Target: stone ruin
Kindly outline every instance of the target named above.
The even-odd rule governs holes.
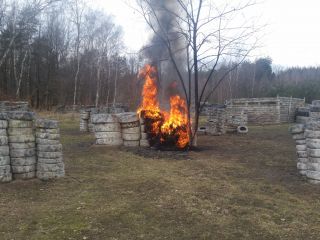
[[[99,107],[91,106],[82,107],[80,110],[80,131],[83,132],[94,132],[93,129],[93,125],[91,121],[91,117],[95,114],[101,113],[110,114],[116,114],[121,113],[128,112],[128,107],[122,104],[111,104],[113,105]]]
[[[311,119],[315,119],[319,118],[319,110],[320,100],[314,100],[311,105],[308,105],[304,107],[299,107],[296,112],[296,122],[299,123],[305,124]]]
[[[200,132],[211,135],[221,135],[227,133],[248,133],[248,124],[255,125],[264,125],[273,124],[290,123],[294,122],[296,118],[296,114],[299,115],[299,110],[305,107],[305,99],[294,98],[290,97],[277,97],[275,98],[249,98],[231,99],[226,101],[225,105],[217,106],[207,104],[204,111],[205,114],[208,118],[205,126],[199,128]],[[297,117],[297,120],[303,120],[300,118],[306,118],[305,113],[303,113],[301,117]]]
[[[23,111],[13,111],[9,110],[0,112],[0,182],[9,182],[18,179],[24,180],[31,179],[36,177],[42,180],[46,180],[63,177],[65,175],[62,148],[60,141],[60,132],[58,122],[53,120],[43,119],[37,119],[33,112]]]
[[[228,133],[248,133],[248,128],[247,126],[248,122],[248,118],[246,112],[241,110],[240,111],[226,108],[227,107],[214,107],[216,108],[207,109],[207,114],[208,118],[205,126],[202,130],[200,126],[200,132],[204,132],[205,134],[219,136]]]
[[[289,129],[296,144],[297,156],[297,168],[300,174],[306,177],[309,182],[313,183],[320,184],[320,100],[315,100],[310,107],[309,106],[310,111],[308,116],[301,116],[303,121],[303,122],[294,125]],[[305,109],[302,110],[306,113]]]
[[[237,110],[246,112],[248,116],[248,124],[255,125],[282,124],[280,123],[294,123],[295,119],[296,112],[299,107],[305,107],[305,99],[294,98],[290,97],[276,97],[274,98],[251,98],[231,99],[226,101],[226,108],[235,111]]]
[[[97,145],[115,146],[136,147],[150,147],[148,140],[147,134],[145,131],[144,120],[139,118],[137,114],[133,112],[123,112],[125,113],[109,114],[104,113],[94,114],[91,117],[91,121],[93,125],[93,131],[95,135]]]

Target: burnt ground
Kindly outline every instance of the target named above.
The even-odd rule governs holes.
[[[301,239],[320,239],[320,186],[311,185],[298,175],[295,166],[295,150],[294,143],[287,131],[288,125],[261,127],[252,127],[248,135],[203,136],[199,136],[199,150],[189,152],[164,152],[151,150],[99,147],[93,146],[94,138],[89,134],[78,133],[78,121],[71,118],[62,118],[62,136],[67,176],[60,180],[44,182],[38,180],[20,181],[0,185],[0,239],[132,239]]]

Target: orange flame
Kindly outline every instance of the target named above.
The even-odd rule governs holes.
[[[158,91],[157,84],[157,77],[156,79],[157,72],[156,68],[148,64],[140,71],[139,77],[144,77],[145,81],[142,91],[142,102],[140,107],[137,112],[141,117],[141,112],[143,111],[144,112],[144,116],[145,118],[156,119],[161,119],[161,112],[157,98]],[[159,123],[160,125],[159,121],[154,121],[152,124],[152,128],[153,132],[158,133],[160,128]]]
[[[188,115],[188,111],[186,103],[179,95],[175,95],[170,98],[170,111],[168,112],[161,110],[157,98],[158,91],[157,84],[157,79],[156,77],[157,73],[156,68],[150,65],[146,65],[140,73],[140,77],[141,76],[145,77],[145,81],[142,92],[142,101],[141,105],[138,110],[138,114],[144,113],[144,117],[154,120],[152,124],[152,132],[161,135],[161,142],[165,142],[166,140],[164,136],[176,136],[177,138],[176,146],[179,148],[185,148],[189,144],[190,140]]]

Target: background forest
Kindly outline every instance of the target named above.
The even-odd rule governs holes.
[[[39,109],[50,109],[64,105],[99,105],[121,103],[126,104],[134,108],[138,105],[140,93],[139,69],[144,65],[146,58],[143,50],[139,53],[128,53],[123,41],[122,30],[108,13],[88,6],[81,0],[58,1],[52,0],[0,0],[0,100],[24,100],[29,101],[32,107]],[[306,98],[307,102],[313,99],[320,99],[320,67],[303,68],[299,67],[285,67],[273,66],[271,58],[260,58],[253,61],[247,61],[242,63],[229,73],[209,101],[213,103],[221,103],[230,98],[251,97],[288,96]],[[219,66],[215,75],[217,79],[225,73],[233,63],[224,62]],[[199,85],[203,84],[204,76],[208,73],[200,71]],[[214,77],[209,84],[215,85]]]

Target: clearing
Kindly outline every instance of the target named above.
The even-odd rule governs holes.
[[[165,152],[119,148],[97,147],[91,146],[95,139],[89,134],[80,133],[77,117],[73,118],[63,117],[61,123],[62,139],[66,169],[66,177],[57,181],[43,182],[38,180],[20,181],[0,185],[0,239],[33,239],[37,240],[56,239],[95,239],[99,240],[110,239],[184,239],[260,239],[320,239],[320,186],[308,184],[298,175],[295,164],[295,144],[288,132],[288,125],[261,127],[252,127],[249,134],[244,136],[228,135],[217,137],[199,136],[200,150],[188,153]]]

